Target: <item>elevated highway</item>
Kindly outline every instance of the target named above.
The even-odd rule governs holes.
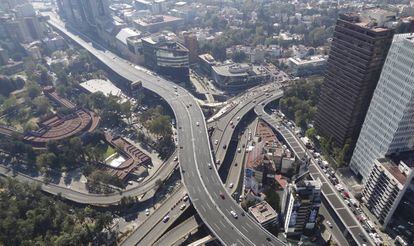
[[[162,164],[162,166],[151,177],[144,181],[138,186],[124,191],[121,193],[118,192],[109,194],[95,194],[82,192],[50,183],[47,184],[31,176],[21,173],[15,173],[10,169],[0,165],[0,175],[7,176],[12,176],[23,182],[26,182],[40,184],[43,191],[47,192],[53,195],[59,195],[64,198],[80,204],[87,204],[99,206],[104,206],[115,205],[119,203],[123,197],[134,197],[139,198],[141,202],[153,197],[151,193],[155,192],[156,184],[157,180],[159,179],[163,181],[167,179],[173,172],[178,167],[178,163],[173,161],[172,157]]]
[[[189,235],[197,231],[200,226],[201,226],[202,222],[198,221],[197,220],[196,216],[191,216],[191,217],[184,221],[180,224],[173,228],[156,241],[153,245],[155,246],[176,245],[182,245],[182,244]]]
[[[130,81],[141,81],[143,87],[161,96],[170,106],[174,112],[178,128],[178,142],[179,148],[178,153],[183,181],[187,189],[193,205],[206,225],[221,242],[226,245],[284,245],[281,241],[269,233],[248,215],[242,216],[242,210],[228,194],[221,181],[215,168],[210,169],[208,164],[213,163],[204,115],[192,95],[182,88],[169,81],[139,67],[133,65],[129,62],[120,58],[107,50],[99,44],[79,33],[74,34],[66,29],[64,24],[51,12],[50,19],[48,23],[63,35],[85,49],[94,56],[112,72]],[[229,212],[234,211],[240,216],[236,219]],[[224,199],[219,196],[223,193]]]
[[[269,101],[273,101],[279,99],[283,96],[283,92],[277,87],[273,84],[258,87],[240,96],[236,100],[237,106],[231,109],[222,116],[218,118],[212,123],[210,125],[215,128],[215,129],[211,138],[212,143],[215,154],[216,160],[222,163],[226,153],[226,149],[229,144],[235,129],[239,123],[242,118],[250,111],[254,109],[256,105],[260,105],[261,103]],[[218,166],[219,169],[222,166]]]

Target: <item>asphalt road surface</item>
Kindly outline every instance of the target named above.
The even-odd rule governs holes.
[[[63,23],[52,14],[49,23],[66,37],[71,39],[84,48],[104,64],[113,72],[131,81],[141,81],[144,87],[156,93],[169,103],[174,112],[178,127],[179,159],[183,180],[193,204],[202,219],[217,238],[225,245],[284,245],[281,241],[269,233],[248,215],[242,216],[242,210],[231,198],[222,184],[214,165],[212,169],[208,168],[208,163],[213,163],[205,121],[202,111],[191,94],[184,89],[162,78],[151,72],[134,65],[127,61],[120,58],[107,50],[99,44],[79,34],[74,34],[66,29]],[[240,216],[236,219],[230,214],[231,209]],[[220,198],[221,193],[226,199]]]

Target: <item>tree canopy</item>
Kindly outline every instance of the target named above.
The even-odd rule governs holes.
[[[92,243],[102,244],[107,238],[106,233],[102,232],[104,228],[108,228],[112,220],[110,213],[105,213],[99,212],[87,207],[85,209],[73,208],[58,200],[49,197],[43,194],[39,187],[17,182],[12,179],[6,179],[0,178],[0,241],[6,245],[88,245]]]

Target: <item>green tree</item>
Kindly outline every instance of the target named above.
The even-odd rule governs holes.
[[[41,89],[39,85],[35,83],[30,83],[27,87],[26,91],[27,95],[28,98],[33,99],[39,96],[41,92]]]
[[[245,61],[247,58],[247,54],[246,56],[245,52],[241,51],[237,51],[233,53],[232,56],[232,60],[235,62],[239,63]]]
[[[149,124],[149,130],[153,133],[159,136],[166,137],[170,136],[172,135],[172,131],[171,127],[170,120],[169,116],[163,115],[162,115],[155,117]]]
[[[45,153],[38,155],[36,158],[36,164],[38,168],[42,173],[46,173],[50,168],[54,168],[57,162],[57,158],[55,154],[53,153]]]
[[[36,97],[32,102],[35,107],[35,111],[37,115],[45,115],[48,111],[50,107],[50,103],[49,102],[46,98],[42,97]]]

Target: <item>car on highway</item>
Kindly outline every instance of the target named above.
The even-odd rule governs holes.
[[[162,220],[165,224],[169,219],[170,218],[169,215],[166,215]]]
[[[200,123],[198,122],[196,122],[196,124],[198,127]]]
[[[230,212],[233,217],[237,219],[238,217],[237,213],[232,210]]]
[[[331,229],[333,227],[332,223],[330,221],[326,221],[326,223]]]
[[[212,169],[212,166],[209,162],[208,165],[209,169]]]
[[[229,186],[229,188],[233,188],[234,184],[232,183],[230,183]]]
[[[220,194],[219,194],[222,199],[226,199],[225,198],[224,194],[220,192]]]
[[[215,143],[216,146],[218,144],[218,140],[216,139],[214,143]]]
[[[344,191],[344,189],[342,185],[341,184],[337,184],[336,186],[335,184],[335,188],[340,192]]]

